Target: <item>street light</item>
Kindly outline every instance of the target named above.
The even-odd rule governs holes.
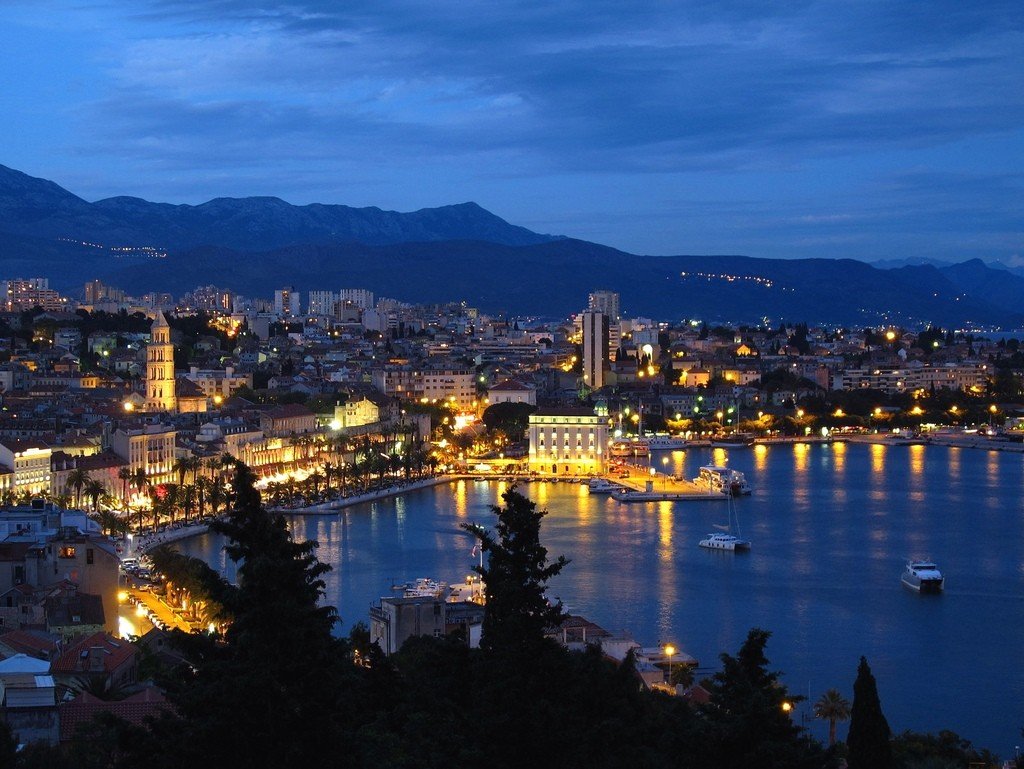
[[[663,489],[667,489],[667,467],[669,460],[667,456],[662,458],[663,472],[664,476],[663,483]]]
[[[669,658],[668,675],[668,681],[671,686],[672,683],[672,666],[674,654],[676,653],[676,649],[674,645],[670,644],[666,644],[664,647],[664,654]]]

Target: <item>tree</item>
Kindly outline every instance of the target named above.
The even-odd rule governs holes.
[[[548,564],[547,551],[540,543],[540,523],[548,511],[536,511],[536,504],[512,487],[501,496],[505,506],[491,506],[498,518],[497,539],[487,530],[471,524],[463,524],[463,528],[475,536],[487,557],[487,565],[474,567],[485,583],[486,606],[482,630],[482,647],[488,650],[506,652],[528,652],[543,642],[545,629],[560,624],[563,614],[560,603],[553,605],[548,602],[545,595],[547,581],[558,574],[569,562],[562,556]]]
[[[204,568],[197,575],[218,594],[234,621],[226,629],[223,645],[210,644],[193,677],[170,695],[176,712],[157,726],[167,744],[155,764],[161,767],[196,765],[261,766],[312,766],[322,764],[325,755],[345,755],[338,736],[356,719],[353,710],[359,706],[345,681],[356,670],[347,659],[344,642],[331,636],[336,617],[334,607],[318,605],[324,594],[323,574],[330,568],[315,558],[316,541],[293,542],[283,516],[270,514],[261,503],[253,472],[242,463],[236,463],[233,484],[235,498],[225,520],[214,523],[213,528],[228,538],[227,555],[238,564],[238,587],[231,587]]]
[[[101,498],[106,493],[106,489],[103,483],[99,480],[90,478],[85,485],[84,490],[85,494],[90,500],[93,512],[97,512],[99,508],[99,503]]]
[[[829,747],[835,745],[836,739],[836,725],[838,721],[847,721],[850,716],[850,704],[837,689],[832,688],[826,691],[814,705],[814,711],[815,717],[829,721]]]
[[[117,476],[122,482],[122,505],[127,509],[128,499],[128,494],[127,489],[133,478],[133,471],[127,465],[119,468]]]
[[[765,769],[787,769],[821,767],[827,763],[821,746],[805,737],[804,730],[795,724],[791,716],[793,704],[802,698],[790,696],[780,681],[780,673],[768,670],[769,661],[763,652],[771,633],[754,627],[748,634],[737,655],[721,654],[723,669],[713,677],[710,702],[705,711],[712,728],[708,739],[709,763],[723,769],[738,769],[755,766]]]
[[[851,719],[847,742],[849,748],[848,763],[849,769],[893,769],[895,765],[890,741],[891,735],[890,729],[882,711],[877,691],[876,683],[865,657],[861,656],[854,686],[854,697],[851,712]]]
[[[66,486],[74,489],[75,493],[75,503],[76,507],[80,507],[82,490],[91,479],[89,472],[83,469],[77,467],[69,473],[67,477]]]

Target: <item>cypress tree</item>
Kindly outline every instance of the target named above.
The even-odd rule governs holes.
[[[850,725],[847,741],[849,751],[848,758],[848,769],[893,769],[895,765],[890,741],[891,731],[880,705],[875,679],[864,656],[861,656],[857,676],[853,689],[854,693]]]
[[[477,537],[487,558],[487,566],[475,568],[485,583],[486,608],[483,622],[481,646],[487,650],[512,652],[534,650],[543,641],[545,628],[559,625],[563,616],[560,604],[552,605],[545,598],[546,582],[560,572],[568,562],[563,556],[548,564],[547,551],[540,543],[540,522],[548,511],[537,511],[535,503],[512,488],[502,495],[505,506],[492,506],[492,510],[498,517],[496,540],[489,531],[464,523],[463,528]]]

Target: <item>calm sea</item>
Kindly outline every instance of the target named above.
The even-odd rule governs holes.
[[[725,462],[746,473],[756,491],[735,503],[742,534],[753,542],[750,554],[711,553],[696,546],[700,537],[726,521],[727,502],[623,504],[570,484],[532,483],[521,489],[549,511],[541,535],[551,554],[564,554],[573,561],[549,589],[570,609],[613,631],[627,630],[644,645],[673,642],[713,671],[720,651],[735,652],[751,626],[772,630],[767,654],[793,693],[815,698],[832,686],[850,698],[859,656],[866,655],[876,677],[884,710],[894,731],[951,729],[977,744],[1011,757],[1024,723],[1024,455],[954,448],[834,444],[764,447],[728,452],[699,449],[655,455],[654,465],[693,478],[702,464]],[[328,596],[343,616],[342,630],[367,617],[368,606],[395,583],[423,576],[453,581],[469,572],[472,542],[460,523],[494,521],[489,509],[506,486],[492,482],[457,482],[325,516],[298,516],[292,521],[295,535],[320,541],[319,557],[335,568],[328,577]],[[900,585],[900,574],[907,557],[932,557],[947,577],[945,594],[923,597]],[[182,546],[234,577],[217,536],[205,535]],[[825,725],[811,723],[806,703],[797,712],[824,739]]]

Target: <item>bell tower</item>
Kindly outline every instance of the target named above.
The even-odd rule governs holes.
[[[158,311],[151,329],[151,340],[147,347],[146,380],[146,411],[151,412],[174,412],[177,408],[175,388],[174,359],[174,349],[170,337],[170,327],[162,311]]]

